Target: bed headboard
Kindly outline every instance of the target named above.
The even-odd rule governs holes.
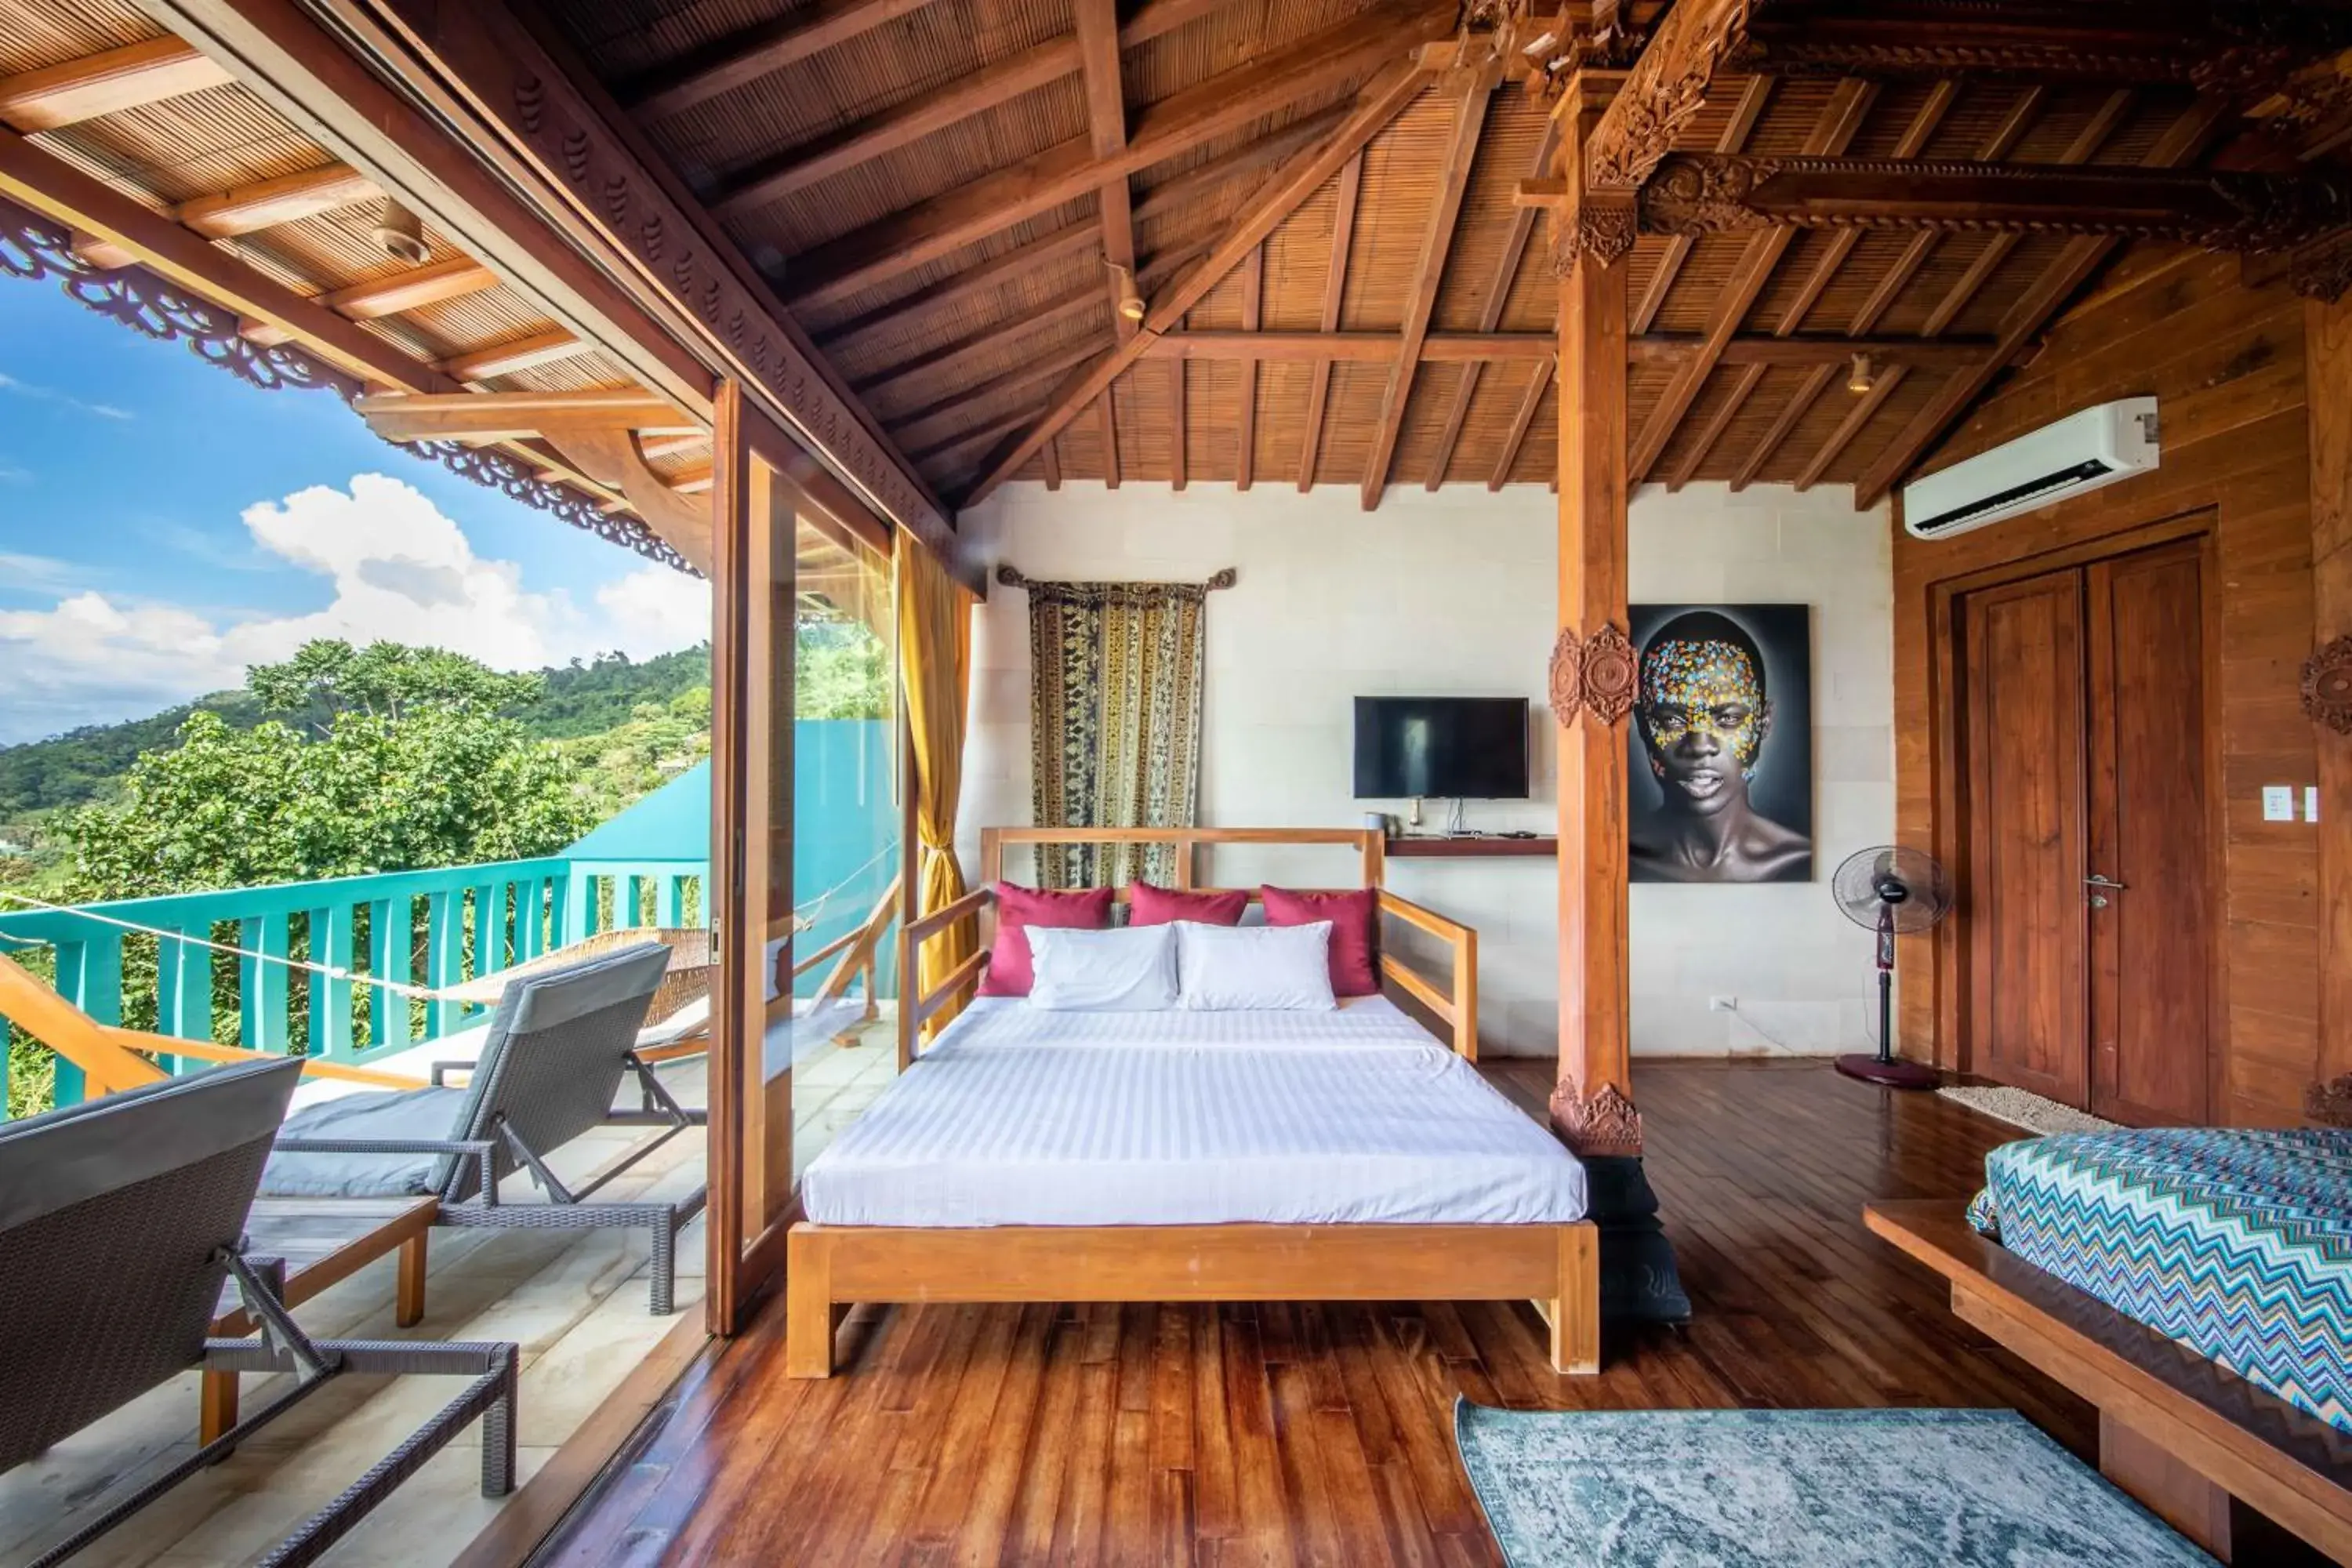
[[[984,946],[927,994],[921,991],[917,956],[924,943],[963,919],[974,919],[994,905],[994,885],[1003,879],[1004,850],[1009,846],[1044,844],[1175,845],[1174,887],[1196,891],[1197,851],[1202,845],[1245,844],[1265,847],[1326,846],[1355,851],[1361,879],[1349,885],[1377,889],[1381,914],[1446,943],[1451,969],[1444,984],[1420,973],[1383,943],[1380,960],[1382,977],[1436,1018],[1450,1035],[1451,1047],[1467,1060],[1477,1058],[1476,931],[1400,897],[1385,889],[1385,836],[1364,828],[1218,828],[1017,827],[982,828],[978,885],[966,897],[902,928],[900,963],[899,1058],[902,1070],[915,1059],[919,1032],[925,1023],[974,986],[989,955]]]

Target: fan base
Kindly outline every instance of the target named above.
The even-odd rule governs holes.
[[[1890,1088],[1911,1090],[1933,1089],[1938,1086],[1941,1078],[1934,1068],[1901,1059],[1883,1060],[1875,1055],[1850,1054],[1836,1058],[1833,1065],[1838,1072],[1846,1077]]]

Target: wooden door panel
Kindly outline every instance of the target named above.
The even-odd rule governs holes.
[[[2080,1108],[2088,1099],[2084,904],[2084,626],[2082,574],[2072,570],[1968,595],[1963,604],[1965,700],[1969,716],[1969,879],[1965,899],[1972,958],[1968,1065],[1971,1070]]]
[[[2095,1113],[2131,1122],[2202,1123],[2210,1110],[2210,930],[2203,612],[2200,545],[2194,541],[2093,565],[2085,575],[2092,636],[2090,700],[2093,714],[2088,868],[2125,885],[2090,912],[2092,1106]]]

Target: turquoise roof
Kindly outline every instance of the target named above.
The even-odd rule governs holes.
[[[711,784],[710,763],[705,759],[561,851],[563,858],[589,861],[677,860],[706,861],[709,856]]]

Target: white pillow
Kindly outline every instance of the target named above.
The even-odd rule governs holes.
[[[1169,1009],[1177,1004],[1178,980],[1175,939],[1168,926],[1087,930],[1030,926],[1026,930],[1032,954],[1034,977],[1028,1003],[1036,1009],[1076,1011],[1153,1011]]]
[[[1174,923],[1181,991],[1179,1005],[1188,1010],[1335,1010],[1337,1005],[1330,979],[1328,952],[1333,924],[1328,921],[1282,927],[1261,926],[1230,927],[1182,921]]]

